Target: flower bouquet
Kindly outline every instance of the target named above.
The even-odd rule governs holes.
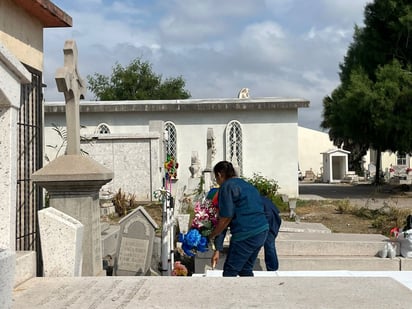
[[[164,167],[166,171],[166,176],[168,179],[177,178],[177,170],[179,166],[179,165],[174,157],[175,156],[167,155],[166,161],[164,163]]]
[[[188,271],[185,265],[181,264],[181,262],[180,261],[176,261],[174,264],[174,267],[172,272],[172,276],[186,276],[188,275]]]
[[[186,234],[179,234],[179,240],[182,244],[182,248],[186,255],[191,256],[195,256],[197,252],[204,252],[208,250],[209,244],[208,237],[217,224],[218,219],[217,194],[217,189],[212,189],[209,193],[206,199],[202,202],[196,202],[194,209],[195,213],[192,221],[191,228]]]

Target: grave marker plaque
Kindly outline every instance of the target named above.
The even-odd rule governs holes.
[[[153,244],[155,235],[155,231],[158,227],[156,223],[144,209],[143,207],[139,207],[119,222],[120,227],[115,264],[115,275],[120,276],[129,276],[144,275],[149,271],[153,250]]]

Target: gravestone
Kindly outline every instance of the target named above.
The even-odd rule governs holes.
[[[212,164],[214,157],[216,153],[215,138],[213,130],[213,128],[208,128],[207,131],[207,156],[206,171],[211,171],[212,169]]]
[[[15,263],[16,265],[15,256],[15,252],[8,249],[4,249],[0,248],[0,268],[1,272],[0,279],[0,308],[8,309],[12,307],[12,294],[14,281],[15,271]]]
[[[119,237],[114,268],[115,274],[117,276],[130,276],[145,275],[148,273],[151,263],[151,259],[153,251],[153,244],[155,236],[155,229],[159,228],[156,223],[144,209],[143,207],[139,207],[125,217],[119,222],[120,226]]]
[[[50,197],[50,206],[61,211],[82,223],[84,227],[83,242],[82,248],[83,252],[82,276],[96,276],[103,275],[101,240],[99,193],[101,187],[113,178],[113,172],[89,157],[80,154],[80,139],[79,102],[86,90],[86,84],[80,76],[78,71],[77,62],[78,51],[74,40],[66,40],[64,47],[64,66],[56,71],[56,83],[59,91],[64,93],[66,105],[67,145],[66,154],[55,159],[41,169],[32,174],[33,181],[47,190]]]
[[[106,230],[102,231],[101,237],[102,241],[102,256],[104,257],[109,255],[114,258],[116,254],[117,247],[119,234],[119,226],[117,225],[110,225]]]
[[[208,192],[211,188],[213,184],[212,165],[213,160],[216,152],[215,142],[215,138],[213,130],[213,128],[208,128],[207,131],[207,138],[206,142],[207,148],[207,154],[206,167],[203,171],[204,185],[204,192]]]
[[[44,273],[44,277],[64,277],[81,276],[82,266],[82,258],[83,256],[82,247],[84,227],[79,221],[52,207],[49,207],[38,212],[40,235],[41,239]]]

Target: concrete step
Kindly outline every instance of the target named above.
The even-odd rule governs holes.
[[[384,248],[389,239],[383,235],[373,234],[356,234],[334,233],[284,233],[279,233],[279,234],[276,240],[276,246],[278,254],[282,256],[366,256],[373,257],[381,250]]]
[[[327,228],[327,227],[320,223],[298,222],[289,221],[285,221],[283,220],[279,231],[281,232],[285,232],[306,233],[331,233],[331,230]]]
[[[36,277],[37,269],[36,271],[37,266],[36,261],[36,252],[32,251],[16,251],[16,264],[14,282],[15,287],[32,278]]]
[[[287,276],[282,276],[246,278],[183,277],[97,277],[35,278],[26,282],[13,292],[13,308],[24,309],[89,308],[103,309],[120,308],[194,308],[198,307],[209,308],[327,308],[411,308],[412,294],[409,288],[389,276],[371,277],[341,276],[335,275],[331,278],[322,273],[317,277],[313,275],[295,276]],[[403,277],[411,277],[410,273]]]
[[[361,271],[401,271],[401,258],[397,257],[392,259],[375,257],[355,256],[283,256],[279,256],[279,271],[336,271],[340,270]],[[266,270],[263,256],[259,256],[256,263],[255,268],[257,270]]]

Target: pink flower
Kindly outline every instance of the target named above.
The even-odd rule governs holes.
[[[172,276],[187,276],[188,272],[186,266],[182,264],[181,263],[180,261],[176,261],[174,264],[174,267],[172,272]]]

